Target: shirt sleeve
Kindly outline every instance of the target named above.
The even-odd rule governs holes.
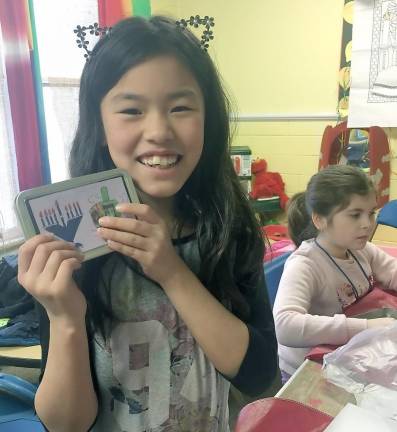
[[[274,379],[278,370],[277,344],[275,333],[273,317],[268,298],[263,271],[261,271],[259,278],[254,276],[246,278],[241,284],[243,287],[242,291],[250,309],[249,319],[245,321],[249,332],[249,342],[247,351],[237,374],[230,382],[241,392],[251,396],[256,396],[263,392],[271,383]],[[253,278],[257,279],[256,284],[251,284]]]
[[[375,280],[381,284],[384,289],[397,290],[397,259],[394,257],[388,254],[378,247],[372,243],[368,243],[365,249],[364,253],[368,254],[368,257],[370,264]]]
[[[367,328],[367,319],[347,318],[343,313],[335,313],[329,316],[311,314],[312,304],[318,300],[320,293],[324,303],[328,302],[328,293],[332,292],[329,285],[319,275],[315,270],[315,263],[306,256],[292,256],[286,263],[279,285],[273,311],[277,338],[279,343],[285,346],[297,348],[306,348],[321,344],[328,344],[339,345],[344,344],[354,335]],[[333,301],[330,295],[329,302]],[[333,275],[328,275],[331,279]]]

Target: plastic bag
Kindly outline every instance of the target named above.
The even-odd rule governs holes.
[[[377,384],[397,391],[397,322],[392,325],[384,328],[368,329],[361,332],[356,335],[345,345],[340,347],[333,352],[325,355],[323,363],[327,377],[331,369],[330,366],[339,368],[338,380],[344,376],[346,380],[346,383],[351,382],[359,387],[371,384]]]
[[[324,356],[323,364],[324,374],[327,380],[355,395],[358,406],[366,407],[370,406],[376,412],[385,417],[397,419],[397,322],[388,327],[365,330],[354,336],[347,344]]]

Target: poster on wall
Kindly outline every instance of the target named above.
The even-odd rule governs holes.
[[[356,0],[354,6],[353,38],[352,43],[351,76],[350,99],[349,104],[348,127],[368,127],[372,126],[397,127],[397,0]]]

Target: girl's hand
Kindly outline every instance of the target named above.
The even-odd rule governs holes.
[[[165,223],[155,212],[152,208],[144,204],[134,204],[126,203],[117,206],[117,210],[123,213],[131,215],[131,218],[125,217],[102,217],[99,221],[101,226],[98,230],[99,235],[107,241],[108,245],[112,250],[117,251],[136,260],[141,266],[146,275],[153,280],[163,286],[172,275],[176,272],[178,267],[185,265],[174,249],[168,229]]]
[[[18,282],[34,297],[41,303],[46,310],[50,319],[56,319],[61,318],[73,323],[84,321],[86,310],[86,299],[75,283],[72,277],[74,271],[80,267],[83,259],[83,254],[77,250],[73,244],[55,238],[49,234],[40,234],[30,239],[20,247],[18,255]]]
[[[394,318],[388,317],[383,318],[369,319],[367,321],[367,328],[376,328],[387,327],[392,325],[396,322]]]

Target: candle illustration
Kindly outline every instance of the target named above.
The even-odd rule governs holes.
[[[54,208],[52,208],[52,216],[54,221],[56,221],[53,223],[59,224],[59,222],[56,215]]]
[[[61,209],[60,203],[56,200],[53,207],[47,209],[43,209],[39,211],[40,220],[45,230],[54,234],[58,237],[67,241],[76,243],[74,244],[78,247],[82,247],[82,244],[78,242],[74,242],[75,237],[77,231],[83,216],[81,209],[78,202],[68,203],[64,204],[65,214]]]
[[[57,209],[58,213],[60,217],[61,223],[64,227],[65,224],[64,219],[58,202],[56,199],[55,204],[55,205]]]
[[[40,210],[39,215],[40,219],[43,227],[44,227],[46,226],[45,222],[43,218],[43,212],[41,211]]]

